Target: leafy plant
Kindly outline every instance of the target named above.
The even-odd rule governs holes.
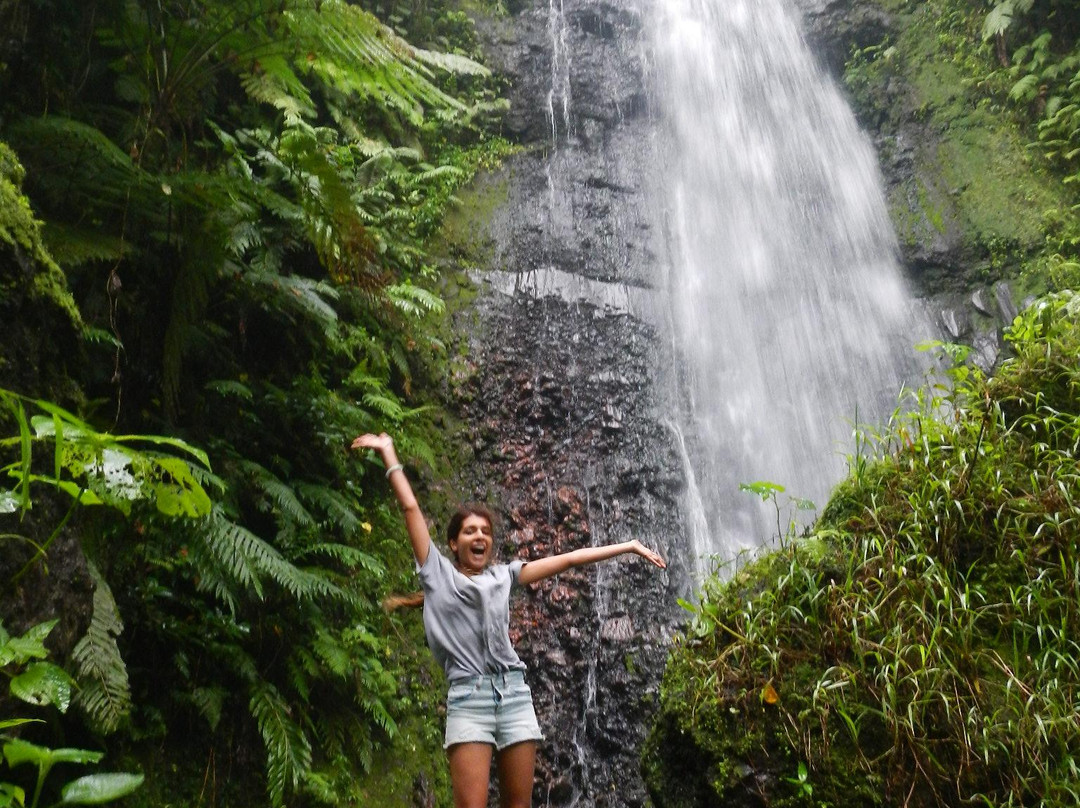
[[[47,653],[44,642],[58,621],[53,620],[33,627],[23,635],[15,637],[9,635],[0,623],[0,670],[11,678],[9,684],[11,695],[38,707],[52,706],[65,713],[71,701],[73,681],[62,669],[46,661]],[[4,732],[0,735],[3,757],[8,767],[13,768],[27,764],[37,767],[31,799],[27,804],[25,788],[13,782],[0,781],[0,806],[27,806],[37,808],[43,795],[48,776],[56,764],[79,764],[98,763],[103,757],[102,753],[89,750],[70,748],[54,748],[38,745]],[[59,804],[101,804],[119,799],[135,791],[143,783],[144,775],[119,772],[99,772],[69,781],[61,787]],[[0,730],[12,730],[32,723],[43,723],[42,719],[14,718],[0,720]]]
[[[868,804],[953,805],[968,802],[1002,805],[1072,806],[1080,793],[1077,754],[1080,738],[1074,707],[1080,688],[1080,597],[1080,478],[1076,463],[1080,436],[1080,295],[1064,291],[1041,300],[1018,317],[1008,334],[1015,353],[992,378],[960,363],[946,383],[936,383],[916,396],[918,406],[898,413],[890,431],[876,437],[883,455],[838,487],[811,534],[762,556],[727,580],[707,583],[691,633],[674,651],[662,689],[662,713],[648,745],[654,761],[694,755],[702,770],[720,773],[699,787],[714,798],[730,798],[748,779],[745,770],[770,772],[806,799],[812,773],[814,801],[839,804],[863,798]],[[655,789],[676,788],[652,763]],[[806,766],[806,778],[786,776],[795,760]]]
[[[60,413],[58,429],[38,401],[12,398],[11,483],[3,507],[18,513],[48,484],[74,504],[59,530],[76,525],[96,574],[94,618],[79,651],[82,704],[95,727],[123,746],[152,738],[176,757],[243,760],[262,754],[270,800],[361,801],[362,780],[401,732],[404,710],[431,712],[410,680],[412,645],[397,658],[388,634],[410,631],[379,609],[380,596],[412,572],[397,522],[380,500],[382,478],[344,450],[357,432],[392,429],[416,465],[441,463],[430,403],[418,391],[435,389],[444,368],[438,262],[425,250],[457,188],[507,147],[484,131],[505,107],[487,70],[474,61],[476,39],[467,17],[431,3],[432,26],[417,12],[399,31],[425,33],[415,47],[358,5],[332,0],[244,0],[238,3],[136,2],[63,8],[49,26],[31,16],[13,37],[22,54],[1,77],[4,132],[27,167],[25,188],[88,325],[87,362],[70,364],[86,410],[80,420]],[[60,473],[49,473],[48,441],[63,445]],[[19,539],[48,550],[52,539],[26,530]],[[139,433],[157,433],[178,444],[140,442]],[[176,729],[194,724],[208,730],[194,735]]]

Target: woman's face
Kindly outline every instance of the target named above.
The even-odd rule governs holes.
[[[472,514],[464,518],[457,538],[450,542],[450,547],[456,558],[458,568],[465,574],[473,575],[482,572],[490,561],[493,547],[493,539],[491,523],[484,516]]]

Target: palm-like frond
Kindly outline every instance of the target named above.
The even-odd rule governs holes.
[[[130,712],[132,702],[127,669],[116,641],[123,630],[123,624],[110,588],[95,566],[88,563],[89,572],[94,583],[93,610],[91,621],[86,634],[73,649],[72,658],[76,665],[80,689],[75,700],[98,731],[112,733]]]
[[[211,592],[225,603],[232,611],[236,611],[242,593],[247,592],[260,600],[265,596],[265,580],[271,580],[297,601],[324,598],[348,602],[352,597],[334,583],[322,572],[302,569],[291,563],[273,546],[244,527],[228,519],[216,506],[213,513],[200,524],[191,547],[191,558],[198,571],[200,589]]]
[[[267,772],[268,788],[272,805],[283,806],[286,791],[296,789],[304,776],[310,771],[312,758],[311,744],[302,728],[293,721],[290,707],[276,687],[266,681],[260,681],[252,688],[249,704],[250,711],[255,718],[267,752]]]
[[[316,521],[301,502],[294,489],[264,467],[252,461],[241,461],[240,465],[249,483],[261,491],[270,507],[276,507],[286,517],[300,527],[315,527]]]

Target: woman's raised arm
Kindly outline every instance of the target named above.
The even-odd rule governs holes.
[[[635,539],[624,543],[584,548],[527,562],[520,572],[518,580],[521,584],[529,584],[553,576],[571,568],[601,561],[620,555],[630,553],[639,555],[661,569],[667,565],[661,556]]]
[[[384,432],[378,435],[367,434],[357,437],[351,444],[352,449],[375,449],[380,455],[386,468],[386,476],[403,512],[408,533],[416,560],[421,565],[425,564],[430,548],[430,535],[426,521],[397,456],[391,437]]]

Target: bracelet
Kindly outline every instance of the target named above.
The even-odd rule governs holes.
[[[402,463],[397,463],[386,469],[385,475],[386,479],[389,479],[392,473],[396,471],[403,471],[404,467]]]

